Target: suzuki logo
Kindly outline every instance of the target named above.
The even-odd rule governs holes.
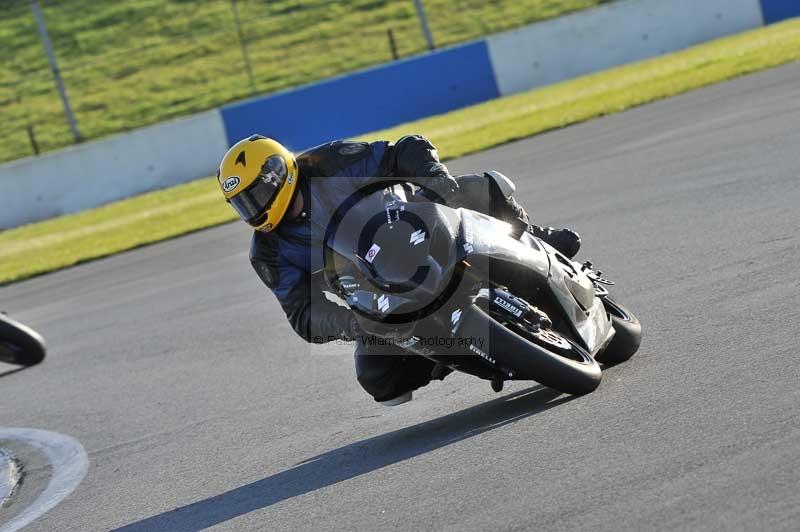
[[[378,300],[378,308],[381,312],[385,313],[389,308],[390,305],[388,296],[384,295],[382,295]]]
[[[463,230],[464,232],[464,241],[463,248],[467,253],[471,253],[474,251],[473,242],[473,234],[472,229],[470,224],[464,224]]]
[[[423,242],[426,237],[426,233],[420,229],[411,234],[410,243],[415,246]]]
[[[462,313],[461,309],[456,309],[451,315],[451,322],[453,326],[456,326],[458,322],[459,322],[462,315]]]

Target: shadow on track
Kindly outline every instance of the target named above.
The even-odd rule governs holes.
[[[24,366],[22,367],[18,367],[4,371],[0,372],[0,378],[19,372],[28,368]]]
[[[287,470],[218,495],[118,528],[123,532],[168,531],[175,532],[200,530],[295,497],[350,479],[449,445],[537,414],[573,399],[549,388],[536,386],[476,406],[416,425],[350,444],[303,461]]]

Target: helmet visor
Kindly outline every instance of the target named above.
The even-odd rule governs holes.
[[[273,155],[267,159],[255,181],[247,188],[229,200],[231,204],[243,220],[249,223],[264,215],[275,199],[286,180],[288,171],[284,159],[279,155]]]

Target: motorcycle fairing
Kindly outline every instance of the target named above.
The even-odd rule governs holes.
[[[594,296],[592,281],[561,254],[549,245],[527,233],[519,240],[510,236],[508,224],[474,211],[460,209],[462,225],[459,237],[465,259],[472,264],[488,264],[483,259],[490,259],[518,265],[532,272],[546,283],[560,304],[583,345],[593,356],[613,337],[613,327],[600,299]],[[530,301],[534,306],[536,301]]]
[[[594,296],[591,281],[578,269],[551,247],[527,233],[519,240],[511,237],[509,224],[475,211],[453,208],[429,202],[401,201],[385,194],[375,193],[364,198],[360,206],[346,213],[333,237],[326,240],[326,246],[334,252],[326,255],[326,277],[333,287],[338,276],[355,274],[369,282],[360,284],[362,290],[349,305],[364,312],[356,317],[367,330],[376,334],[398,336],[414,334],[413,324],[405,323],[390,326],[393,311],[401,312],[404,304],[444,292],[454,278],[454,274],[463,262],[486,273],[486,280],[491,279],[491,266],[500,262],[515,266],[511,269],[525,281],[547,287],[558,302],[580,342],[593,356],[612,338],[613,328],[600,299]],[[429,269],[420,284],[404,283],[413,277],[409,264],[418,265],[421,256]],[[461,302],[452,301],[443,307],[442,312]],[[364,227],[373,227],[365,233]]]

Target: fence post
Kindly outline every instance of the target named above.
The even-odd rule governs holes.
[[[422,0],[414,0],[415,6],[422,30],[423,34],[425,38],[428,49],[432,51],[435,49],[435,45],[431,31],[429,27]]]
[[[40,154],[40,149],[38,143],[36,139],[33,125],[29,124],[26,127],[26,128],[31,146],[35,156]]]
[[[392,28],[387,28],[387,31],[390,48],[392,55],[394,61],[398,60],[399,56],[396,44],[394,33]]]
[[[56,58],[40,7],[37,0],[30,0],[30,4],[46,54],[57,88],[72,135],[75,143],[83,142],[83,138],[79,131],[67,94],[66,89],[57,64]]]
[[[37,141],[35,135],[34,126],[30,121],[30,117],[28,113],[26,113],[26,118],[28,122],[25,127],[31,147],[34,155],[40,155],[40,149]],[[21,82],[19,78],[17,78],[17,87],[15,87],[15,102],[18,106],[22,106],[22,96],[18,86]]]
[[[236,0],[231,0],[231,6],[234,20],[239,40],[245,66],[252,92],[255,93],[256,89],[252,68],[250,61],[246,43],[241,26]]]

